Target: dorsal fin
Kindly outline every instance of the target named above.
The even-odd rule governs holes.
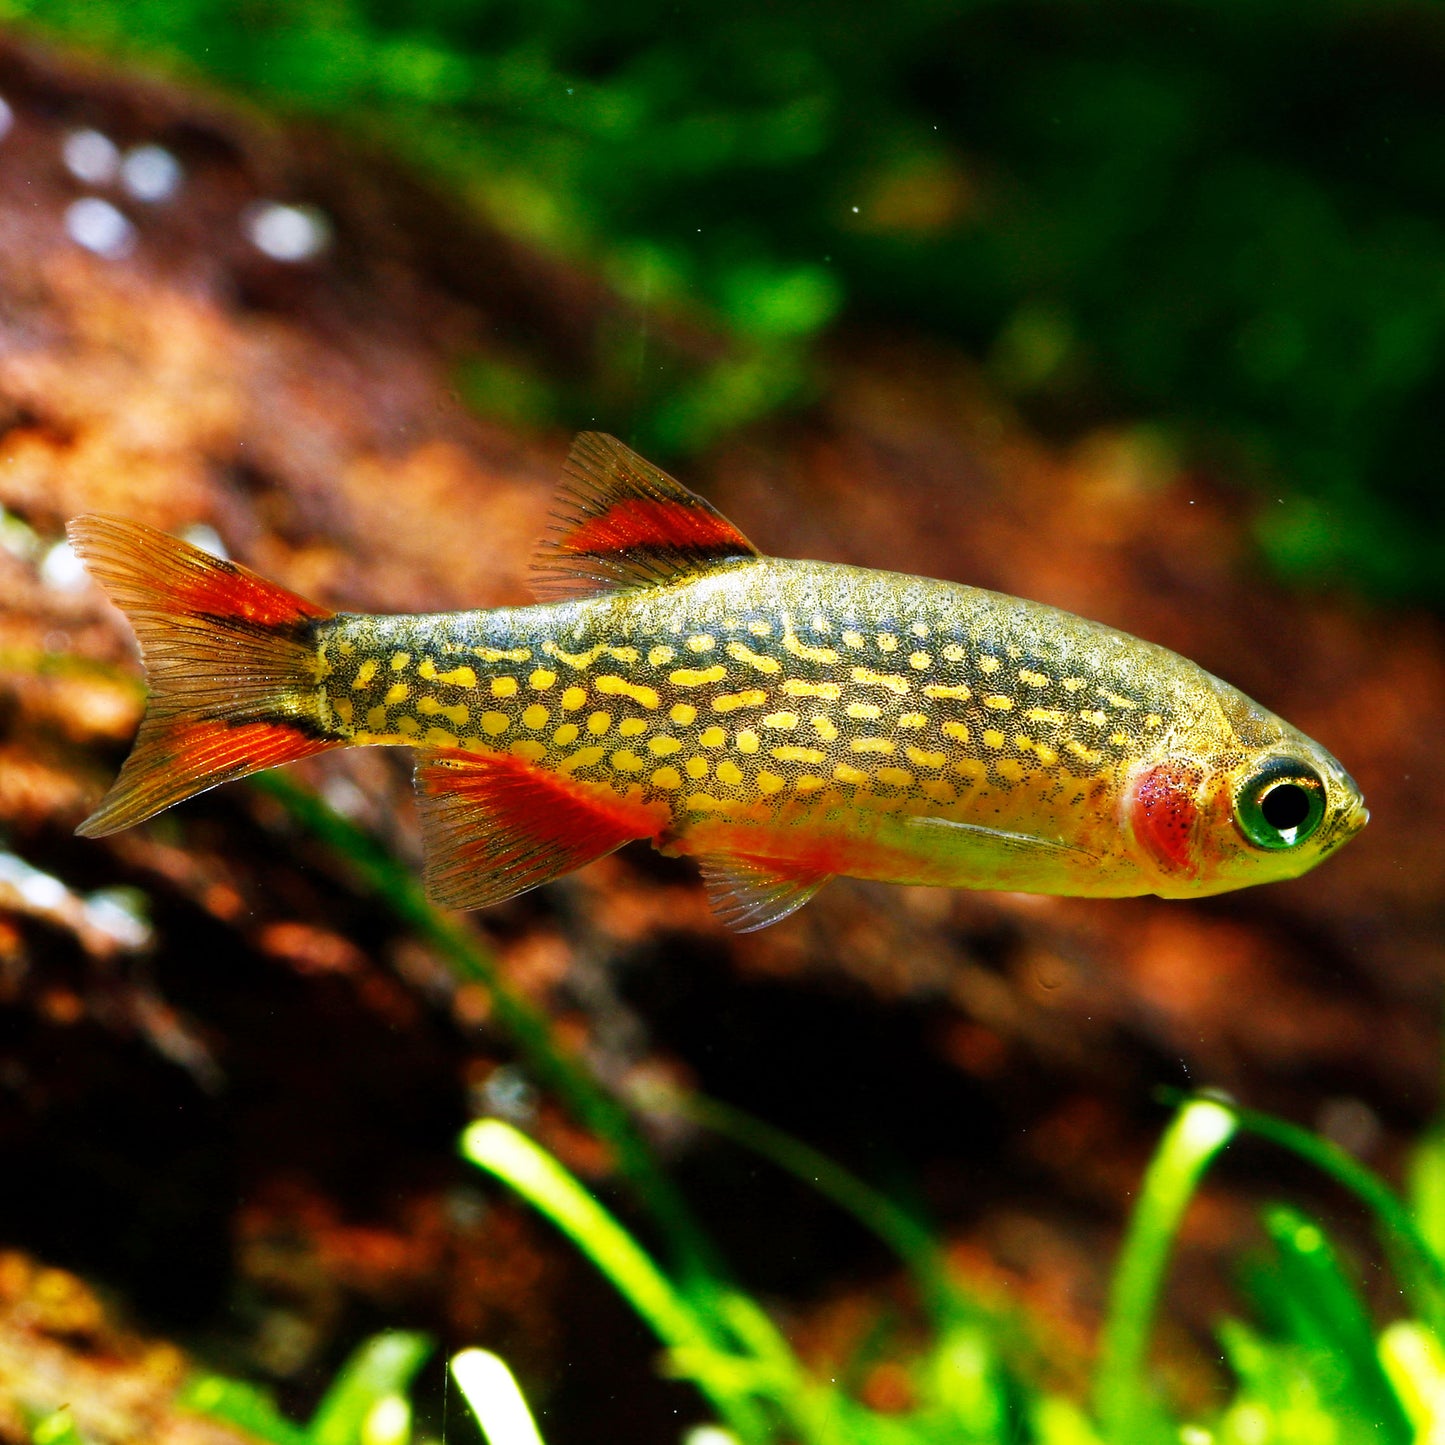
[[[534,553],[534,592],[544,600],[660,583],[703,571],[720,561],[759,556],[756,548],[714,507],[610,435],[584,431],[572,444],[552,515],[555,523]]]

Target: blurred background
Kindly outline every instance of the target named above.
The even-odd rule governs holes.
[[[506,1118],[537,1139],[665,1256],[667,1229],[627,1150],[636,1142],[806,1366],[864,1410],[836,1439],[1092,1440],[1083,1414],[1056,1428],[1039,1400],[1084,1402],[1124,1222],[1171,1108],[1166,1092],[1213,1088],[1289,1120],[1412,1194],[1425,1236],[1440,1062],[1445,536],[1436,436],[1445,398],[1445,16],[1431,3],[854,3],[613,4],[325,0],[0,0],[0,1170],[0,1438],[25,1440],[68,1399],[107,1402],[75,1425],[84,1440],[208,1438],[173,1402],[191,1366],[268,1387],[293,1420],[308,1415],[356,1344],[382,1328],[423,1331],[439,1350],[414,1387],[418,1420],[438,1438],[443,1354],[480,1343],[509,1359],[553,1442],[680,1441],[716,1404],[658,1367],[655,1340],[578,1252],[454,1153],[469,1117]],[[1338,859],[1296,883],[1196,903],[1086,902],[838,884],[785,925],[744,940],[719,933],[688,867],[632,850],[448,932],[406,892],[419,857],[404,756],[330,756],[290,770],[291,790],[230,787],[101,844],[71,837],[125,753],[142,702],[130,636],[60,543],[68,516],[110,510],[193,536],[339,610],[416,611],[516,603],[572,431],[610,430],[705,493],[765,550],[947,577],[1046,600],[1175,648],[1245,689],[1332,749],[1362,784],[1375,821]],[[1158,1326],[1152,1379],[1195,1440],[1414,1438],[1395,1374],[1339,1385],[1339,1340],[1309,1343],[1278,1200],[1326,1222],[1366,1340],[1406,1312],[1365,1210],[1287,1152],[1236,1141],[1187,1217]],[[655,1103],[690,1089],[744,1111],[852,1171],[916,1223],[981,1334],[993,1413],[928,1425],[942,1355],[917,1289],[868,1229],[774,1162]],[[588,1094],[629,1100],[636,1136],[611,1130]],[[1225,1316],[1249,1319],[1262,1355],[1217,1343]],[[812,1438],[795,1421],[757,1439]]]

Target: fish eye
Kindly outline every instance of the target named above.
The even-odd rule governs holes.
[[[1304,842],[1317,831],[1325,812],[1326,790],[1323,780],[1309,767],[1293,759],[1279,758],[1271,761],[1244,784],[1235,801],[1236,819],[1241,831],[1249,841],[1262,848],[1273,850],[1292,848]]]

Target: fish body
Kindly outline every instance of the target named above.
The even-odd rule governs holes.
[[[571,870],[635,837],[700,861],[718,912],[734,927],[759,927],[793,911],[832,876],[1088,896],[1199,896],[1305,872],[1367,820],[1359,790],[1334,757],[1287,723],[1176,653],[1045,605],[953,583],[833,564],[765,558],[703,501],[611,439],[585,433],[572,452],[559,527],[539,555],[544,603],[529,607],[415,616],[331,615],[233,565],[111,519],[82,519],[73,530],[78,550],[136,622],[156,693],[128,769],[83,832],[112,832],[214,782],[335,745],[401,745],[416,748],[429,888],[441,902],[478,907]],[[226,598],[186,598],[187,580],[220,574]],[[162,590],[155,573],[160,556],[184,574]]]

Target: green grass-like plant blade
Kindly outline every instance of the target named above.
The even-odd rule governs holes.
[[[377,1406],[390,1397],[406,1398],[413,1378],[434,1347],[426,1335],[390,1331],[364,1342],[343,1365],[315,1411],[306,1433],[311,1445],[356,1445],[362,1441],[367,1420]]]
[[[1291,1207],[1275,1206],[1265,1212],[1264,1225],[1278,1255],[1280,1296],[1275,1305],[1287,1321],[1291,1337],[1303,1351],[1319,1381],[1322,1395],[1384,1445],[1409,1445],[1414,1433],[1398,1398],[1379,1361],[1374,1330],[1363,1301],[1342,1271],[1332,1246],[1319,1225]]]
[[[1127,1229],[1111,1290],[1095,1382],[1095,1409],[1111,1445],[1173,1440],[1177,1433],[1167,1425],[1145,1377],[1146,1350],[1168,1256],[1184,1212],[1205,1169],[1233,1134],[1236,1126],[1233,1114],[1216,1100],[1200,1098],[1186,1104],[1171,1123],[1145,1175],[1138,1202]]]
[[[280,1414],[268,1392],[243,1382],[213,1375],[205,1375],[190,1381],[182,1390],[177,1400],[178,1406],[233,1426],[271,1445],[310,1445],[309,1433]]]

